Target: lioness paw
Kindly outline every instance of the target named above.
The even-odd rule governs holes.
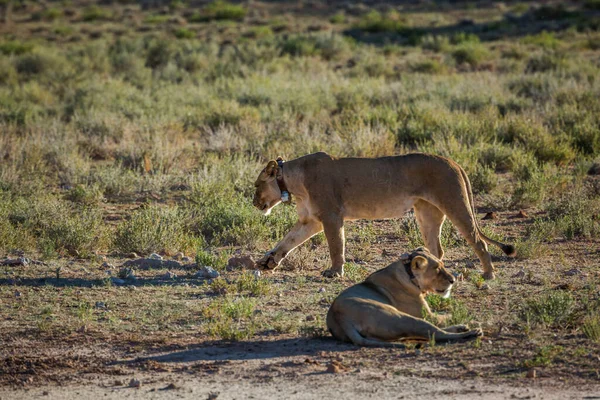
[[[269,252],[264,256],[260,259],[256,261],[256,266],[260,269],[275,269],[278,265],[279,264],[275,261],[275,257],[274,253]]]
[[[327,278],[342,277],[344,273],[343,270],[339,271],[332,269],[328,269],[324,271],[323,271],[322,275]]]

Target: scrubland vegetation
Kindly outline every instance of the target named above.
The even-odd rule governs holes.
[[[598,369],[586,355],[599,351],[600,329],[599,298],[600,181],[597,176],[600,159],[600,21],[597,1],[556,3],[443,3],[438,7],[416,4],[365,6],[336,4],[323,5],[317,16],[308,5],[287,5],[277,2],[187,4],[174,0],[164,6],[142,10],[139,4],[14,3],[10,19],[0,30],[0,256],[24,256],[43,261],[47,266],[4,267],[0,287],[5,313],[19,317],[1,328],[4,333],[46,336],[74,332],[83,326],[102,335],[150,333],[147,340],[164,340],[167,333],[237,341],[269,335],[324,335],[324,314],[337,292],[397,258],[385,250],[404,251],[422,244],[416,223],[410,215],[400,221],[348,223],[349,261],[346,278],[331,282],[317,277],[329,260],[322,234],[291,255],[279,274],[257,278],[249,272],[225,271],[226,259],[237,252],[260,255],[284,235],[296,219],[294,208],[281,206],[265,219],[252,207],[253,182],[265,162],[280,155],[288,159],[321,150],[337,156],[371,157],[420,151],[451,157],[464,167],[471,179],[479,212],[499,212],[503,219],[485,223],[486,232],[517,243],[518,260],[500,260],[510,265],[489,285],[463,262],[473,254],[449,222],[444,225],[443,243],[463,280],[452,301],[430,297],[433,309],[454,312],[453,323],[482,322],[487,335],[505,330],[505,347],[475,342],[516,374],[531,368],[554,366],[556,373],[598,380]],[[172,256],[181,251],[224,273],[210,284],[192,283],[186,270],[183,286],[154,279],[161,271],[140,271],[142,288],[132,297],[106,279],[101,259],[119,260],[131,253]],[[38,288],[36,278],[54,275],[61,266],[72,273]],[[561,366],[568,357],[577,365],[575,373]],[[109,311],[93,307],[98,298],[110,304]],[[568,268],[578,268],[574,278],[561,275]],[[89,275],[78,273],[77,265],[96,271]],[[507,219],[521,210],[527,215],[525,219]],[[548,337],[547,328],[558,332],[558,339]],[[29,294],[15,301],[14,290]]]

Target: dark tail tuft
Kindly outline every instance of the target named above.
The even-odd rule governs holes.
[[[514,257],[516,254],[516,250],[514,246],[512,245],[506,245],[502,246],[502,251],[507,255],[511,257]]]

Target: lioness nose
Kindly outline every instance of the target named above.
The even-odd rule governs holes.
[[[448,281],[452,284],[454,284],[456,279],[455,278],[452,274],[448,274],[448,278],[447,276]]]

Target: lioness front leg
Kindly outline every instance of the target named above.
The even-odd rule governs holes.
[[[330,269],[324,271],[323,276],[328,277],[343,276],[344,272],[343,268],[345,261],[345,239],[343,221],[343,217],[335,215],[330,215],[323,219],[323,229],[328,243],[332,265]]]
[[[285,257],[295,248],[316,234],[322,231],[323,227],[319,221],[312,219],[306,219],[297,222],[281,241],[271,250],[256,262],[257,268],[268,269],[275,269]]]

